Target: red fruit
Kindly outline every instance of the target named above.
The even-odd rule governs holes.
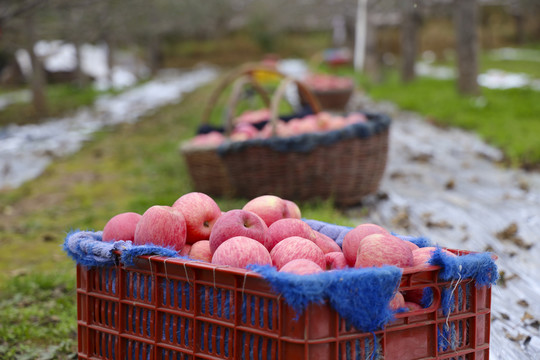
[[[268,232],[268,228],[263,220],[259,216],[252,212],[238,209],[234,209],[222,214],[217,220],[214,225],[209,238],[210,246],[212,253],[224,242],[229,239],[236,236],[243,236],[248,237],[257,241],[264,245],[267,241]]]
[[[191,259],[204,261],[207,262],[211,262],[212,258],[212,253],[210,249],[210,245],[208,240],[200,240],[193,244],[190,249],[189,256]]]
[[[286,202],[281,198],[277,196],[271,195],[262,195],[251,200],[245,204],[242,210],[250,211],[258,215],[263,219],[267,226],[269,226],[274,222],[281,219],[290,217],[289,211]]]
[[[212,257],[212,263],[219,265],[227,265],[240,268],[245,268],[249,265],[255,264],[262,265],[272,265],[272,260],[268,251],[261,243],[253,239],[243,236],[236,236],[225,241],[217,248]]]
[[[353,267],[356,261],[357,256],[358,248],[361,242],[366,236],[374,234],[380,234],[391,235],[388,231],[382,227],[378,225],[372,224],[361,224],[351,230],[344,236],[342,246],[342,250],[349,266]]]
[[[132,212],[127,212],[125,213],[121,213],[114,216],[108,221],[104,228],[102,236],[102,240],[108,242],[122,240],[128,241],[133,241],[136,227],[142,215]]]
[[[283,266],[278,272],[286,272],[293,273],[301,275],[305,275],[322,272],[324,270],[318,265],[313,261],[306,259],[296,259],[292,260]]]
[[[317,231],[314,231],[316,237],[314,241],[316,245],[320,247],[324,254],[326,254],[332,252],[342,252],[340,247],[339,246],[333,239],[328,236]]]
[[[173,248],[177,251],[181,251],[186,242],[186,223],[182,212],[172,207],[155,205],[146,210],[137,224],[134,237],[134,245],[152,244],[160,246]]]
[[[315,231],[305,222],[301,220],[292,218],[283,218],[285,219],[280,219],[271,224],[268,228],[268,240],[265,246],[270,252],[274,247],[275,245],[284,239],[293,236],[298,236],[310,240],[315,241],[316,237]]]
[[[343,253],[341,251],[337,252],[330,252],[325,254],[326,265],[326,269],[332,270],[337,269],[342,269],[347,267],[348,266],[345,258]]]
[[[172,206],[183,213],[186,223],[186,231],[187,229],[186,241],[188,244],[192,244],[200,240],[210,239],[209,238],[213,225],[221,215],[221,210],[215,201],[209,196],[203,193],[197,192],[191,192],[184,195],[177,199]]]
[[[364,238],[360,244],[356,261],[355,267],[380,267],[384,265],[393,265],[403,268],[412,266],[413,262],[413,257],[412,252],[408,246],[400,239],[391,235],[373,234]]]
[[[270,253],[273,264],[279,269],[288,262],[295,259],[306,259],[311,260],[317,264],[321,269],[326,267],[326,262],[323,251],[314,243],[310,240],[296,236],[292,236],[281,241],[274,247]]]

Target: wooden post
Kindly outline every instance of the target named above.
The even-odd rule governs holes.
[[[354,64],[355,72],[362,72],[364,67],[366,46],[367,19],[367,4],[368,0],[358,0],[356,19],[355,36]]]
[[[458,69],[458,77],[457,82],[459,93],[470,95],[475,95],[479,94],[479,88],[477,80],[478,74],[478,36],[477,32],[478,12],[477,0],[454,0],[455,5],[454,20],[454,24],[456,32],[457,65]]]

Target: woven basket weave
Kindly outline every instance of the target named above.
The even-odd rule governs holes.
[[[265,194],[274,194],[283,198],[302,200],[331,198],[338,206],[351,206],[360,203],[362,198],[377,191],[386,166],[388,150],[388,141],[390,118],[379,114],[367,114],[369,120],[367,124],[353,124],[343,129],[324,133],[305,134],[289,138],[277,138],[253,141],[247,141],[243,144],[227,144],[220,146],[219,150],[227,172],[230,176],[230,182],[237,195],[250,198]],[[306,143],[314,144],[310,150],[287,150],[288,146],[302,145]]]

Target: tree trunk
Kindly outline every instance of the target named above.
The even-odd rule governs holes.
[[[32,71],[30,81],[32,96],[32,103],[36,114],[43,117],[48,115],[48,111],[47,102],[45,94],[45,81],[44,70],[40,61],[34,51],[34,46],[36,41],[34,17],[33,17],[32,13],[28,13],[25,17],[26,27],[26,46],[31,61]]]
[[[417,53],[418,41],[418,29],[420,21],[420,16],[416,4],[416,0],[402,0],[402,4],[403,8],[402,13],[401,44],[402,60],[402,68],[401,77],[403,82],[409,82],[415,79],[415,65]]]
[[[517,13],[513,15],[515,25],[516,35],[516,43],[520,45],[523,45],[525,41],[525,16],[521,13],[517,14]]]
[[[476,0],[454,0],[455,8],[454,19],[456,34],[457,60],[458,74],[457,85],[460,93],[470,95],[475,95],[479,94],[479,88],[477,80],[478,74],[478,61],[477,57],[478,49],[478,36],[477,32],[478,8]]]
[[[160,38],[157,34],[150,37],[148,45],[148,65],[152,76],[156,75],[156,74],[162,65],[163,59],[160,43]]]

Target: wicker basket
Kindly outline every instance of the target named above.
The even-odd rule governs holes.
[[[390,118],[381,114],[367,114],[368,122],[349,125],[342,129],[324,132],[304,134],[286,138],[274,137],[267,139],[255,139],[237,143],[227,143],[220,146],[218,150],[230,178],[230,183],[235,190],[235,195],[250,198],[265,194],[273,194],[289,199],[305,200],[318,198],[323,199],[331,198],[338,206],[351,206],[360,203],[362,198],[377,191],[386,166],[388,150],[388,139]],[[275,126],[277,121],[276,108],[287,82],[286,80],[275,93],[272,103],[272,121]]]
[[[270,67],[258,64],[247,64],[226,75],[214,90],[203,113],[200,127],[203,131],[216,130],[229,134],[233,124],[234,111],[239,99],[241,90],[247,83],[252,86],[269,109],[271,97],[263,86],[262,80],[279,80],[287,77],[283,74]],[[185,161],[195,190],[214,196],[235,196],[241,194],[231,183],[231,177],[217,150],[217,146],[197,147],[191,146],[188,142],[180,145],[180,151]],[[210,117],[218,100],[229,87],[233,88],[226,107],[227,113],[222,127],[215,127],[209,124]],[[311,112],[318,113],[320,106],[314,96],[301,83],[297,82],[301,96],[305,99]]]

